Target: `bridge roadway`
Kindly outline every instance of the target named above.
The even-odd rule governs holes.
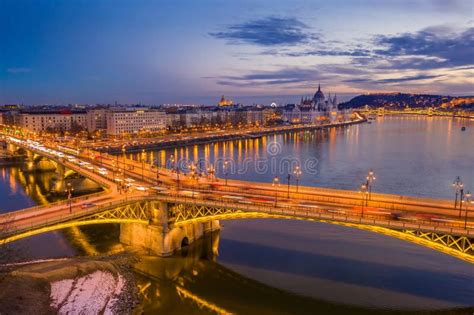
[[[273,187],[269,184],[253,183],[231,180],[226,185],[222,179],[204,177],[193,180],[181,173],[178,186],[177,174],[167,169],[143,168],[143,182],[142,180],[142,163],[118,157],[119,162],[125,162],[125,171],[121,178],[128,176],[135,179],[135,187],[156,183],[156,172],[160,175],[161,190],[157,192],[135,190],[131,192],[124,192],[113,179],[120,176],[100,175],[94,170],[90,170],[47,153],[40,151],[35,153],[44,155],[104,185],[105,192],[89,196],[77,198],[48,205],[21,210],[1,215],[0,222],[10,230],[9,237],[2,242],[11,241],[50,230],[91,223],[79,219],[122,205],[158,200],[176,205],[186,205],[189,213],[182,212],[170,223],[177,226],[189,223],[223,219],[267,217],[318,221],[365,229],[402,238],[398,231],[446,235],[452,238],[463,237],[462,253],[469,256],[462,258],[474,262],[472,253],[474,249],[470,242],[474,235],[473,223],[470,218],[465,228],[461,220],[451,219],[438,221],[422,220],[418,217],[407,217],[403,220],[387,214],[396,210],[406,214],[424,212],[431,215],[442,215],[447,218],[455,218],[459,214],[452,207],[452,203],[448,201],[379,194],[372,194],[364,215],[360,213],[362,200],[361,195],[357,192],[321,188],[299,187],[298,192],[292,186],[289,193],[286,186]],[[102,160],[98,164],[87,151],[81,159],[88,159],[95,167],[116,168],[114,160]],[[129,222],[148,223],[142,217]],[[25,144],[16,142],[18,146],[23,146],[29,150],[35,150]],[[431,247],[440,246],[433,244],[422,244]],[[95,223],[107,223],[96,219]],[[127,221],[114,220],[118,223]],[[371,214],[370,209],[376,209]],[[466,248],[465,241],[469,242]]]

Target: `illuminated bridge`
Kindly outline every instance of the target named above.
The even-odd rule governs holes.
[[[471,221],[462,224],[428,220],[401,220],[397,217],[392,216],[346,211],[362,204],[359,192],[305,187],[300,187],[299,191],[288,191],[283,187],[273,187],[267,184],[231,181],[226,185],[211,185],[206,181],[196,183],[183,177],[178,187],[168,186],[162,193],[149,193],[138,191],[132,193],[120,193],[115,183],[105,176],[99,179],[108,188],[105,193],[50,205],[22,210],[0,215],[1,235],[0,243],[7,243],[41,233],[72,227],[96,224],[117,223],[121,225],[120,240],[124,244],[146,248],[156,255],[167,256],[199,238],[205,233],[219,228],[219,220],[262,218],[301,220],[320,222],[365,230],[386,235],[425,246],[467,261],[474,263],[474,229]],[[453,210],[451,202],[447,201],[378,194],[373,195],[367,206],[381,210],[457,215],[457,210]],[[142,174],[138,167],[126,171],[126,175],[135,178],[140,185],[139,178],[145,175],[144,180],[149,182],[156,172]],[[160,175],[171,183],[174,179],[169,170],[160,170]],[[84,175],[95,179],[100,176],[92,171],[77,169]],[[66,161],[56,158],[56,162],[73,167]],[[193,189],[192,195],[182,193],[190,193],[189,188]]]

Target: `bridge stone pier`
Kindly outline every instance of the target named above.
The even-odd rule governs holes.
[[[132,223],[123,223],[120,227],[120,242],[126,245],[137,246],[149,250],[150,254],[161,256],[168,256],[197,240],[206,234],[220,229],[220,225],[218,220],[212,220],[205,222],[191,222],[177,226],[171,224],[172,220],[168,217],[170,205],[166,202],[160,201],[152,202],[150,224]]]

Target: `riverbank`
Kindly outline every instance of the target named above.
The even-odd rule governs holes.
[[[436,117],[444,117],[455,118],[470,119],[474,120],[474,116],[452,114],[448,113],[442,114],[436,113],[438,114],[432,114],[416,112],[403,112],[405,111],[399,112],[389,112],[385,111],[382,115],[400,116],[413,115],[417,116]],[[361,112],[362,114],[377,115],[377,112],[369,113]]]
[[[341,122],[335,122],[327,124],[290,125],[263,128],[258,130],[247,131],[243,130],[230,131],[225,133],[209,134],[200,136],[188,137],[173,139],[162,139],[155,141],[148,139],[144,142],[130,143],[125,144],[127,153],[141,152],[143,150],[158,150],[195,145],[224,141],[254,139],[269,135],[311,130],[317,130],[358,124],[368,121],[363,117],[360,118]],[[122,153],[122,149],[123,143],[114,145],[93,147],[95,151],[106,153],[113,154],[118,154]]]
[[[99,313],[106,314],[131,314],[132,310],[138,303],[138,295],[131,267],[138,259],[131,254],[120,254],[108,257],[80,257],[24,263],[17,265],[16,269],[0,281],[0,309],[3,314],[49,314],[53,313],[66,314],[70,313],[81,314]]]

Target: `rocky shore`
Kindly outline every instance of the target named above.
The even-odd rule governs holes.
[[[81,257],[43,261],[37,261],[19,264],[12,272],[0,281],[0,314],[68,314],[89,314],[93,313],[108,314],[130,314],[139,302],[132,265],[138,261],[134,254],[122,253],[113,256]]]

